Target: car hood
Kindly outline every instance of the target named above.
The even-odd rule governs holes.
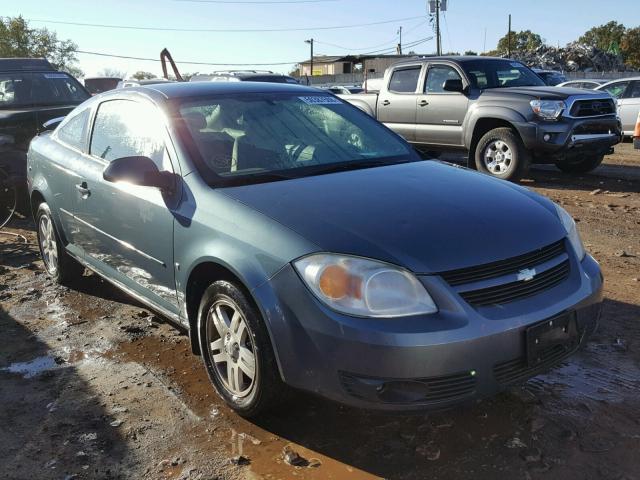
[[[225,188],[219,191],[260,212],[301,235],[324,251],[349,254],[378,259],[403,266],[417,273],[432,273],[487,263],[523,254],[552,243],[566,235],[550,201],[521,187],[469,170],[434,161],[422,161],[411,163],[335,173],[284,181]]]
[[[529,97],[533,99],[547,99],[564,100],[571,96],[579,96],[594,95],[597,97],[607,98],[599,92],[588,92],[582,89],[567,87],[537,86],[529,87],[515,87],[488,89],[484,91],[500,97],[505,96],[516,95]]]

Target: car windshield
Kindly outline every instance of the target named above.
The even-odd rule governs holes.
[[[307,92],[300,94],[248,94],[211,97],[197,101],[188,100],[178,105],[177,109],[187,128],[183,130],[187,144],[195,146],[194,154],[204,169],[205,178],[228,183],[247,183],[282,179],[417,160],[420,159],[405,142],[363,112],[331,95]]]
[[[462,65],[473,87],[482,89],[533,86],[545,86],[544,81],[529,68],[518,62],[510,60],[490,60],[484,59],[465,62]]]
[[[64,73],[58,72],[48,72],[44,73],[28,73],[0,74],[0,109],[23,108],[33,106],[76,105],[89,98],[89,94],[75,79]]]

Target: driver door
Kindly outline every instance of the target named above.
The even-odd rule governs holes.
[[[100,104],[95,115],[89,150],[81,172],[77,193],[79,206],[76,214],[81,231],[80,242],[85,254],[85,260],[95,269],[158,306],[172,313],[178,313],[173,262],[173,211],[180,194],[179,190],[168,194],[157,188],[110,182],[103,179],[103,171],[110,161],[127,156],[145,156],[154,161],[159,170],[174,172],[175,153],[166,146],[171,145],[162,115],[149,101],[106,100]]]

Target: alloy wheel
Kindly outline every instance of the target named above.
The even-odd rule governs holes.
[[[50,274],[55,274],[58,268],[58,255],[57,244],[53,225],[49,216],[45,214],[40,217],[38,228],[39,245],[45,266],[47,270]]]
[[[484,153],[484,162],[488,171],[493,174],[504,174],[511,166],[513,158],[513,153],[508,144],[501,140],[492,140],[486,147]]]
[[[247,322],[243,314],[235,304],[225,299],[220,299],[212,304],[207,314],[207,343],[210,349],[210,356],[213,367],[226,390],[235,397],[245,397],[250,394],[256,383],[257,377],[255,346],[252,335]]]

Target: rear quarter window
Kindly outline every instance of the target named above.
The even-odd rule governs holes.
[[[57,129],[56,134],[57,139],[61,142],[80,151],[84,151],[86,146],[87,128],[89,117],[89,109],[85,107],[85,109],[69,118]]]
[[[421,67],[417,66],[415,67],[398,69],[393,72],[389,84],[389,91],[399,93],[415,93],[417,88],[419,76],[420,76]]]

